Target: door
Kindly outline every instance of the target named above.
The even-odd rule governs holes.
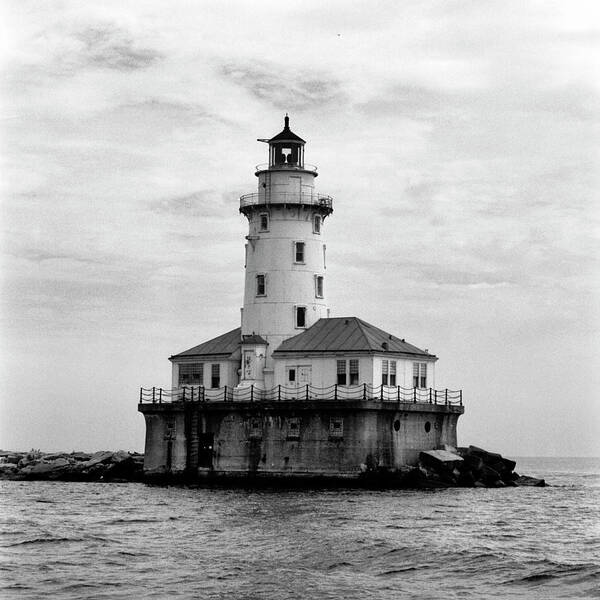
[[[213,455],[214,437],[214,433],[200,433],[199,436],[198,459],[198,466],[204,468],[213,468]]]

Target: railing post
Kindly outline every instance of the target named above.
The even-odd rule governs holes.
[[[367,397],[367,384],[365,383],[363,383],[363,400],[366,401]]]
[[[417,389],[415,386],[413,389],[413,402],[416,403],[417,401]]]
[[[194,400],[194,388],[192,385],[191,390],[191,401],[193,404]]]
[[[437,404],[437,392],[438,394],[437,390],[434,390],[434,404],[438,405]]]
[[[140,388],[139,401],[140,405],[142,403],[143,395],[143,389],[141,386]]]
[[[448,402],[448,390],[446,387],[445,392],[445,403],[447,406]]]
[[[432,401],[432,389],[430,386],[429,391],[429,402],[431,405]]]
[[[205,402],[205,389],[203,385],[201,389],[202,391],[202,395],[201,393],[202,398],[202,402]]]
[[[156,402],[155,395],[155,388],[153,385],[152,392],[152,402],[154,403]]]
[[[397,401],[400,402],[401,398],[400,386],[398,384],[397,389]]]
[[[281,398],[281,384],[279,384],[278,387],[278,399],[280,402]]]
[[[462,407],[462,388],[459,392],[459,398],[460,404]]]
[[[336,400],[337,402],[338,396],[338,385],[337,382],[334,386],[334,400]]]
[[[251,384],[251,390],[250,401],[253,402],[254,400],[254,384]]]
[[[227,385],[225,385],[224,388],[224,402],[228,401],[227,400]]]
[[[384,402],[383,401],[383,399],[384,387],[383,382],[380,387],[380,401]]]
[[[185,403],[186,388],[184,385],[183,390],[182,401]]]
[[[309,398],[309,384],[307,384],[306,387],[306,400],[310,399]]]

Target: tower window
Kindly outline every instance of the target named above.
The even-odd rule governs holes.
[[[315,275],[315,296],[318,298],[323,298],[324,296],[324,277],[321,275]]]
[[[263,274],[260,274],[256,275],[256,295],[259,296],[265,296],[266,294],[266,276]]]
[[[211,387],[214,388],[219,388],[220,386],[220,364],[216,363],[218,364],[212,364],[211,367]]]
[[[320,234],[321,232],[322,217],[319,215],[315,215],[313,221],[313,232],[316,234]]]
[[[294,261],[297,263],[305,263],[305,242],[294,242]]]
[[[306,306],[295,306],[295,326],[298,328],[302,328],[306,327]]]
[[[413,387],[418,388],[427,388],[427,363],[413,363]]]
[[[190,363],[188,364],[183,364],[179,365],[179,385],[203,385],[203,363]]]
[[[262,231],[268,231],[269,229],[269,216],[267,213],[263,213],[259,215],[259,230]]]

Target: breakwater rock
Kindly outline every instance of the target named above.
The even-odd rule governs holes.
[[[137,481],[143,481],[143,455],[138,453],[101,451],[93,453],[76,452],[68,453],[44,453],[33,450],[29,452],[0,452],[0,479],[23,480],[87,481],[110,481],[114,482]]]
[[[494,488],[507,487],[530,486],[542,487],[546,485],[545,480],[521,475],[515,472],[516,462],[500,455],[474,446],[455,449],[446,449],[421,452],[419,458],[419,466],[407,473],[407,478],[412,480],[421,487],[445,487],[449,486]]]

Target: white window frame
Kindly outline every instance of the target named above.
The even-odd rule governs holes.
[[[256,297],[262,297],[267,296],[267,277],[265,273],[257,273],[255,277],[256,287]],[[259,293],[259,277],[262,277],[263,285],[263,293]]]
[[[413,388],[426,389],[427,387],[428,371],[427,362],[413,362]]]
[[[294,327],[297,329],[307,329],[307,317],[308,311],[306,305],[294,305],[294,312],[293,316],[294,320]],[[304,312],[304,325],[298,325],[298,310],[303,308]]]
[[[313,218],[313,233],[320,235],[323,222],[322,216],[320,215],[314,215]]]
[[[336,359],[336,384],[345,386],[352,385],[358,385],[360,382],[360,359],[345,359]],[[339,378],[343,373],[345,383],[340,383]],[[342,363],[344,364],[344,370],[343,372],[339,370]],[[355,372],[351,369],[356,365],[356,370]]]
[[[192,362],[190,363],[180,363],[178,366],[178,384],[180,387],[190,385],[190,386],[197,385],[203,385],[204,371],[204,362]],[[183,382],[182,379],[183,375],[182,370],[190,370],[193,372],[185,375],[190,378],[190,381]],[[195,371],[199,376],[198,381],[194,381],[193,376]],[[182,369],[183,366],[187,369]]]
[[[315,274],[314,278],[315,280],[315,297],[318,298],[324,298],[324,275],[320,274]],[[321,288],[319,293],[319,291],[319,280],[321,280]]]
[[[294,264],[306,264],[306,242],[302,240],[297,240],[293,242],[293,260]],[[298,245],[302,243],[302,261],[297,260],[298,252]]]
[[[385,386],[389,385],[389,362],[387,359],[383,359],[382,362],[382,385],[386,385]]]
[[[260,213],[259,215],[258,228],[259,232],[268,232],[270,228],[270,218],[269,213]],[[262,228],[262,221],[263,217],[266,217],[266,228]]]

